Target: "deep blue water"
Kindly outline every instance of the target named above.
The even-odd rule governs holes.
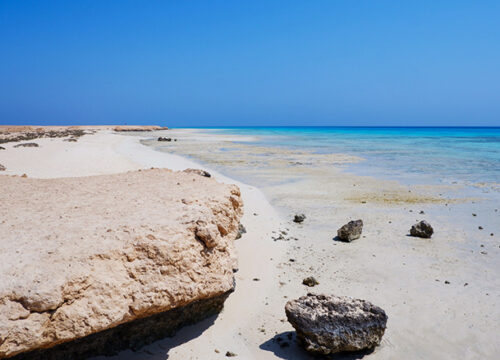
[[[247,127],[237,128],[212,129],[219,133],[256,136],[255,145],[274,146],[312,150],[319,153],[345,153],[359,156],[367,160],[350,166],[346,169],[356,173],[400,180],[404,182],[421,183],[482,182],[500,183],[500,127],[491,128],[479,127],[412,127]]]

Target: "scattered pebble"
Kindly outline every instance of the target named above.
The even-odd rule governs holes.
[[[446,280],[444,283],[446,284],[450,284],[450,282]]]
[[[227,351],[225,355],[227,357],[236,357],[237,355],[237,354],[231,351]]]
[[[313,276],[309,276],[311,277],[304,278],[302,282],[302,284],[303,284],[309,287],[313,287],[319,284],[319,283]]]
[[[478,214],[472,213],[472,216],[476,217],[477,215]]]
[[[253,278],[253,281],[260,281],[260,279],[258,278]]]
[[[483,227],[482,226],[478,226],[479,231],[480,230],[483,230]]]

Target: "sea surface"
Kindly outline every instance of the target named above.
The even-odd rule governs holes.
[[[319,154],[340,153],[358,156],[365,160],[348,166],[345,170],[361,175],[369,175],[381,178],[398,180],[407,184],[430,183],[458,183],[469,184],[486,183],[496,188],[500,185],[500,127],[238,127],[236,128],[210,128],[202,130],[218,134],[233,135],[242,136],[246,139],[250,136],[253,140],[244,142],[250,145],[306,150],[312,151]]]

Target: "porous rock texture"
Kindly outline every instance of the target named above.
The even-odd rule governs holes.
[[[340,240],[350,242],[359,238],[362,234],[363,222],[362,220],[354,220],[356,221],[351,221],[340,228],[338,229],[337,234]]]
[[[288,320],[295,329],[299,340],[308,351],[326,355],[339,352],[364,350],[371,349],[380,344],[386,328],[387,316],[383,310],[367,301],[353,298],[324,295],[308,294],[297,299],[289,301],[286,305],[285,309]]]
[[[163,323],[170,333],[175,327],[220,310],[224,299],[234,288],[233,270],[237,267],[233,246],[242,212],[242,201],[237,186],[221,184],[212,179],[192,174],[161,169],[151,169],[120,174],[77,178],[49,179],[35,179],[0,175],[0,280],[0,359],[24,353],[35,354],[46,348],[71,348],[71,344],[84,343],[85,353],[94,355],[92,346],[100,346],[99,352],[109,352],[107,337],[117,333],[121,348],[142,343],[136,339],[128,342],[124,331],[130,323],[134,334],[144,332],[153,340],[162,334],[155,334],[154,325]],[[67,358],[80,358],[65,354]],[[47,355],[38,358],[53,358]]]
[[[415,237],[426,238],[431,238],[432,235],[434,231],[432,227],[427,221],[424,220],[419,222],[412,226],[410,230],[410,235]]]

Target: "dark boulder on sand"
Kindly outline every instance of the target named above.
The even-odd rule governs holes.
[[[305,214],[296,214],[294,217],[293,221],[296,223],[302,223],[306,218]]]
[[[288,320],[296,330],[297,338],[307,351],[314,353],[326,355],[340,352],[368,350],[379,345],[384,334],[388,317],[383,309],[367,301],[345,297],[312,294],[308,294],[297,299],[289,301],[286,305],[285,309]]]
[[[5,165],[4,167],[1,163],[0,166],[0,171],[5,171],[6,170]]]
[[[171,138],[163,137],[158,137],[157,141],[162,141],[171,142],[172,140]]]
[[[354,220],[356,221],[351,221],[348,223],[342,226],[337,232],[338,237],[340,240],[350,242],[357,239],[361,236],[363,225],[363,221],[361,220]]]
[[[415,237],[426,238],[431,238],[432,235],[434,231],[432,227],[429,223],[424,220],[423,220],[412,226],[410,230],[410,235]]]
[[[1,146],[0,145],[0,150],[5,150],[5,148]]]

